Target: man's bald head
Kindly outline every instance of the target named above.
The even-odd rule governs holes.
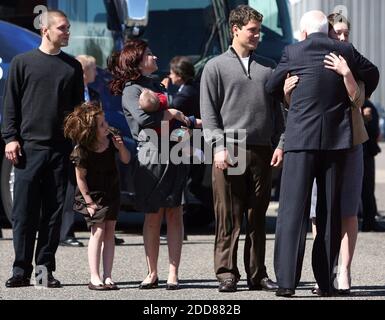
[[[39,18],[40,28],[41,31],[43,27],[48,28],[51,26],[55,17],[62,17],[67,18],[67,15],[63,12],[59,10],[49,10],[42,13]]]
[[[306,12],[302,17],[300,23],[300,31],[307,34],[307,35],[318,32],[328,34],[328,21],[326,16],[322,11],[316,10],[311,10],[313,11]]]
[[[59,10],[49,10],[40,14],[40,31],[42,38],[42,45],[44,49],[48,52],[57,52],[62,47],[68,46],[68,43],[70,35],[70,24],[66,15],[66,14]]]

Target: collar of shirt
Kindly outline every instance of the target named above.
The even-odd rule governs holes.
[[[84,89],[84,98],[86,102],[89,102],[90,101],[90,97],[89,93],[88,86],[85,86]]]

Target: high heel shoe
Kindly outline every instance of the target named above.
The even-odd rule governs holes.
[[[350,272],[346,270],[342,271],[340,271],[339,276],[338,274],[337,285],[338,286],[337,290],[336,290],[339,295],[349,295],[350,293],[351,283],[351,279]],[[346,277],[346,279],[343,279],[343,277]]]
[[[180,289],[178,281],[177,283],[168,283],[167,281],[166,286],[166,290],[178,290]]]
[[[154,282],[147,283],[143,283],[143,282],[139,285],[139,289],[153,289],[158,287],[158,277],[157,277]]]
[[[319,292],[319,287],[317,283],[316,283],[312,289],[311,290],[312,294],[317,294],[318,290]]]

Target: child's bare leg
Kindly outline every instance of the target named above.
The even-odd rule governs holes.
[[[113,283],[111,275],[113,264],[115,248],[115,238],[114,240],[115,233],[115,229],[116,221],[111,220],[107,220],[105,223],[105,229],[103,245],[103,266],[104,276],[103,276],[105,284],[111,284]]]
[[[101,248],[104,236],[105,227],[104,223],[96,224],[91,227],[91,231],[90,238],[88,246],[88,258],[91,276],[91,283],[94,285],[104,284],[103,283],[100,276],[99,270],[101,254]]]

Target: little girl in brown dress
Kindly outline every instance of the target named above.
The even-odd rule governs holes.
[[[64,129],[65,136],[71,139],[76,145],[70,157],[75,166],[77,185],[75,196],[74,210],[83,214],[91,233],[88,248],[88,255],[91,277],[88,288],[92,290],[113,290],[118,288],[111,278],[114,253],[114,237],[116,221],[120,205],[120,194],[119,177],[114,154],[118,152],[120,160],[127,164],[130,160],[130,154],[125,146],[121,137],[117,134],[111,135],[109,126],[105,119],[102,108],[95,102],[86,102],[65,118]],[[103,277],[100,276],[99,267],[101,256],[103,256]]]

